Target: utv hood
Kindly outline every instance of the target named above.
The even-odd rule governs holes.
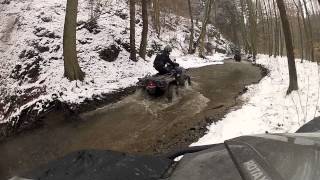
[[[225,143],[208,150],[186,155],[181,161],[173,173],[168,179],[173,180],[221,180],[281,180],[317,180],[320,176],[319,170],[320,164],[319,133],[314,134],[277,134],[273,135],[269,134],[263,135],[247,136],[241,137],[226,141]]]

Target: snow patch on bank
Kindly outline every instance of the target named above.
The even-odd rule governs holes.
[[[246,103],[240,108],[229,113],[220,121],[209,126],[206,135],[200,138],[198,142],[192,144],[192,146],[221,143],[226,140],[240,136],[254,134],[275,133],[293,133],[304,124],[316,117],[320,115],[319,106],[319,85],[320,81],[318,72],[320,71],[317,63],[305,61],[302,64],[297,58],[296,63],[299,89],[286,97],[286,93],[289,82],[287,59],[278,57],[276,58],[270,58],[261,54],[258,58],[257,63],[262,65],[270,70],[270,74],[262,79],[259,84],[248,86],[249,91],[241,97]]]
[[[177,58],[177,61],[182,67],[187,68],[196,68],[210,65],[223,64],[225,59],[229,58],[224,54],[217,53],[211,56],[207,56],[206,59],[199,58],[199,57],[194,55],[190,55],[182,56]]]

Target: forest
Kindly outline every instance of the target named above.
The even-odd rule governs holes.
[[[75,161],[48,164],[50,166],[59,164],[60,168],[53,168],[40,175],[49,179],[62,171],[66,179],[76,179],[78,168],[90,161],[81,173],[95,172],[100,162],[109,161],[105,153],[110,153],[124,161],[121,157],[128,153],[130,158],[136,155],[143,158],[159,158],[165,170],[174,163],[178,168],[187,167],[184,163],[192,160],[178,156],[190,153],[190,157],[213,148],[212,152],[223,152],[224,156],[207,155],[189,167],[198,167],[184,170],[182,175],[172,176],[178,180],[188,177],[193,180],[207,175],[219,179],[220,172],[201,173],[210,163],[202,166],[202,160],[212,161],[227,173],[227,163],[243,164],[236,174],[245,180],[271,177],[275,179],[304,179],[318,175],[317,158],[304,157],[309,151],[301,150],[308,146],[314,154],[318,153],[318,143],[314,142],[318,135],[305,140],[309,133],[319,131],[320,99],[320,0],[89,0],[0,0],[0,180],[18,176],[37,179],[39,174],[23,174],[43,165],[70,154]],[[303,167],[291,161],[292,157],[311,163]],[[150,167],[151,177],[163,178],[153,174],[153,168],[161,167],[156,163],[156,167]],[[102,179],[107,175],[96,173],[93,179]],[[243,152],[235,147],[251,146]],[[129,179],[126,173],[115,175],[123,178]],[[306,129],[311,131],[296,139]],[[145,174],[134,171],[133,177]],[[80,173],[79,177],[92,177]],[[301,151],[294,151],[298,144]],[[259,159],[250,160],[249,155]],[[230,173],[221,178],[235,175]],[[246,167],[248,172],[242,172]]]

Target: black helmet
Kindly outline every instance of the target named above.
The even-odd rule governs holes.
[[[172,50],[171,46],[167,45],[164,49],[165,52],[170,53],[172,52]]]

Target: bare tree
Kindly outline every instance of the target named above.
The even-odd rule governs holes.
[[[298,25],[299,30],[300,44],[300,50],[301,62],[303,62],[304,58],[304,44],[303,35],[301,21],[300,16],[301,18],[299,7],[295,1],[296,0],[293,0],[293,2],[297,10],[296,17],[297,15]]]
[[[278,37],[279,33],[279,26],[278,28],[279,24],[277,10],[275,0],[273,0],[274,12],[275,22],[274,37],[274,57],[278,56],[279,54],[279,35]]]
[[[260,18],[259,16],[260,21],[259,23],[262,28],[262,35],[261,33],[262,39],[262,47],[261,52],[263,52],[265,54],[266,47],[268,46],[267,42],[267,38],[269,38],[265,35],[267,35],[266,28],[266,22],[263,10],[264,10],[263,6],[261,2],[261,0],[257,0],[258,6],[257,4],[258,8],[257,10],[259,13]]]
[[[242,35],[243,39],[246,52],[247,52],[251,49],[249,44],[250,44],[248,39],[247,32],[248,34],[247,29],[245,22],[246,16],[245,11],[246,13],[246,8],[244,0],[240,0],[240,5],[241,17],[240,24],[241,22],[241,27]]]
[[[309,48],[310,52],[310,60],[315,61],[314,53],[313,40],[313,36],[312,27],[311,23],[310,16],[307,6],[307,4],[305,0],[303,0],[304,7],[307,18],[308,26],[309,33],[308,31],[310,37],[309,41],[310,47],[309,46],[310,50]]]
[[[270,32],[270,37],[269,42],[270,40],[269,44],[270,42],[269,49],[269,56],[271,57],[273,53],[273,46],[274,48],[273,37],[274,37],[273,34],[273,29],[274,25],[273,27],[272,14],[271,5],[270,0],[267,0],[268,4],[269,14],[270,20],[269,24],[270,22],[270,30],[269,34]]]
[[[153,12],[154,26],[158,35],[159,38],[160,36],[161,29],[160,18],[160,7],[159,0],[153,0]]]
[[[135,0],[129,0],[130,12],[130,59],[133,61],[137,61],[136,55],[135,40]]]
[[[199,57],[204,57],[204,43],[208,21],[209,21],[209,17],[211,13],[212,4],[213,0],[207,0],[206,5],[205,12],[202,24],[202,26],[199,39],[200,40],[199,43]]]
[[[287,17],[286,8],[283,0],[277,0],[277,3],[280,14],[281,19],[284,33],[286,46],[287,52],[288,63],[289,73],[289,86],[287,92],[287,94],[289,94],[293,91],[298,89],[297,75],[295,63],[294,51],[292,42],[292,38],[291,34],[290,25]]]
[[[193,43],[194,45],[194,25],[193,16],[191,2],[192,1],[188,0],[189,12],[191,24],[190,32],[189,47],[188,52],[189,54],[193,54],[194,52]]]
[[[146,53],[147,44],[148,30],[148,7],[147,0],[142,0],[142,13],[143,25],[142,36],[140,45],[139,54],[141,58],[145,59]]]
[[[280,33],[279,37],[280,35],[280,54],[282,58],[284,54],[283,51],[284,53],[284,45],[285,47],[284,43],[285,45],[284,41],[285,41],[283,37],[283,32],[281,20],[280,21],[280,30],[279,35]]]
[[[247,0],[249,14],[250,32],[251,49],[251,53],[252,53],[254,59],[256,58],[257,52],[257,45],[256,47],[257,41],[257,17],[254,8],[252,0]]]
[[[63,45],[64,67],[64,76],[68,78],[68,79],[72,81],[75,80],[83,80],[85,74],[82,72],[77,59],[76,44],[76,28],[77,18],[78,0],[67,0],[66,11],[64,27],[63,41]]]

